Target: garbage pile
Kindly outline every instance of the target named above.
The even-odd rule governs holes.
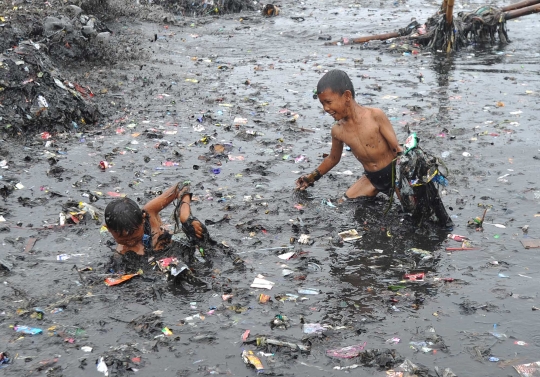
[[[411,35],[419,44],[424,45],[431,49],[446,49],[446,46],[450,46],[452,50],[458,50],[472,43],[495,43],[497,34],[501,43],[509,43],[509,40],[506,28],[506,20],[505,15],[502,9],[487,5],[479,8],[471,12],[460,12],[453,20],[452,25],[447,25],[445,15],[439,13],[429,18],[424,25],[419,25],[419,30],[415,34]],[[450,34],[448,30],[454,31]]]
[[[69,5],[60,9],[13,8],[5,11],[2,17],[2,35],[0,46],[3,52],[0,56],[0,128],[6,136],[34,134],[45,131],[64,132],[79,132],[95,124],[102,117],[98,106],[99,98],[91,87],[81,82],[85,78],[77,78],[77,73],[68,70],[89,63],[104,67],[135,56],[144,57],[144,53],[132,47],[134,45],[132,36],[114,34],[102,21],[90,14],[85,14],[81,8],[75,5]]]
[[[5,17],[4,37],[2,45],[4,51],[0,58],[0,119],[3,132],[12,135],[22,135],[44,131],[53,131],[57,132],[72,131],[76,132],[98,121],[100,113],[93,100],[94,94],[91,88],[77,82],[66,76],[58,66],[81,59],[92,60],[91,57],[107,61],[108,54],[100,52],[109,49],[104,45],[111,39],[111,31],[95,17],[82,14],[82,9],[74,5],[69,5],[64,11],[72,17],[62,14],[46,17],[41,21],[37,21],[36,15],[29,14],[28,18],[32,19],[26,26],[26,30],[22,30],[16,20],[19,15],[12,13]]]

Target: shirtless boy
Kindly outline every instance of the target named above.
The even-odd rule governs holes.
[[[342,153],[344,144],[348,145],[356,158],[361,162],[365,170],[364,175],[349,188],[344,195],[345,199],[364,197],[374,197],[379,191],[392,196],[393,183],[392,179],[394,166],[393,161],[399,152],[404,151],[399,144],[392,126],[386,115],[380,109],[361,106],[355,100],[355,92],[351,81],[347,74],[340,70],[332,70],[325,74],[318,83],[317,88],[318,97],[326,113],[330,114],[336,121],[331,130],[332,144],[330,153],[312,173],[300,177],[296,182],[297,189],[304,190],[311,185],[339,163]]]
[[[105,221],[109,231],[117,242],[117,250],[120,254],[124,254],[128,251],[132,251],[139,255],[146,255],[164,248],[171,243],[172,235],[162,227],[162,222],[159,213],[177,198],[180,202],[175,210],[184,231],[190,240],[203,240],[208,233],[204,225],[190,214],[191,195],[189,191],[189,187],[179,184],[171,187],[160,195],[149,202],[141,209],[136,202],[128,198],[117,199],[109,203],[105,210]]]

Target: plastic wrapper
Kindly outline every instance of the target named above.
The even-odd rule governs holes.
[[[256,369],[258,373],[259,373],[265,370],[260,360],[253,352],[254,351],[246,351],[245,349],[242,353],[242,358],[244,362],[248,365],[252,366]]]
[[[133,274],[129,274],[123,275],[117,278],[106,278],[104,282],[105,282],[106,285],[111,286],[117,285],[129,280],[136,276],[141,275],[143,271],[138,271],[137,273]]]

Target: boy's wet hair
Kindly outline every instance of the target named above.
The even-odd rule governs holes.
[[[143,213],[137,203],[128,198],[123,198],[114,200],[107,205],[105,211],[105,222],[108,229],[121,234],[131,235],[143,222]]]
[[[350,91],[354,100],[355,96],[355,93],[353,85],[348,75],[344,71],[335,69],[328,72],[320,79],[317,85],[317,94],[321,94],[323,92],[327,89],[330,89],[334,92],[340,95],[344,94],[346,90]]]

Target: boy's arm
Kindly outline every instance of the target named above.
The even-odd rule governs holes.
[[[376,109],[374,115],[375,118],[378,123],[381,134],[387,142],[391,150],[394,154],[394,157],[399,152],[403,152],[403,148],[400,145],[398,141],[394,130],[388,118],[381,109]]]
[[[332,135],[332,145],[330,153],[313,172],[307,175],[300,177],[296,182],[297,189],[302,191],[313,184],[314,182],[318,180],[335,166],[339,163],[343,150],[343,142],[335,137],[335,131],[332,127],[331,137]]]
[[[177,184],[175,184],[167,189],[167,190],[157,197],[148,202],[144,207],[144,210],[148,212],[151,216],[157,214],[176,199],[181,191],[181,187]]]

